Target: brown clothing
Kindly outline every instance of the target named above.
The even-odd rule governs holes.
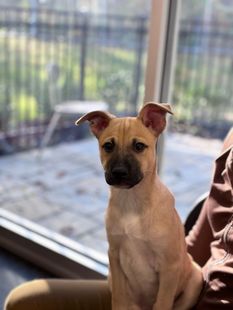
[[[188,252],[193,256],[194,260],[202,266],[205,285],[199,302],[195,309],[198,310],[220,309],[218,310],[233,309],[233,219],[233,130],[232,134],[228,135],[227,139],[224,143],[228,148],[217,159],[215,163],[215,167],[213,179],[209,195],[205,202],[202,210],[197,222],[187,237]]]

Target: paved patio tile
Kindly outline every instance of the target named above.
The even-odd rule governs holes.
[[[91,233],[87,234],[80,238],[79,237],[79,242],[80,242],[86,246],[91,248],[95,248],[98,251],[106,254],[107,256],[108,246],[106,235],[104,227],[97,229]]]
[[[96,212],[95,211],[92,215],[94,219],[95,218],[97,222],[98,222],[102,225],[104,225],[105,221],[105,216],[108,203],[109,202],[106,202],[106,206],[105,204],[100,211]]]
[[[108,198],[109,192],[109,188],[105,181],[104,176],[99,177],[95,176],[91,176],[87,179],[82,180],[77,184],[76,189],[76,191],[79,193],[83,194],[88,193],[88,194],[96,197],[97,198],[106,200]]]
[[[53,204],[49,204],[43,199],[38,196],[34,196],[32,195],[26,199],[17,200],[15,201],[11,201],[8,203],[4,203],[1,207],[16,214],[24,217],[30,220],[37,222],[42,218],[46,218],[50,217],[53,213],[57,212],[61,212],[61,207],[60,209],[58,205]]]
[[[47,228],[49,228],[61,234],[71,238],[79,239],[79,237],[90,232],[94,231],[99,225],[95,220],[89,217],[86,217],[82,215],[78,212],[65,211],[63,210],[62,212],[58,212],[51,215],[51,216],[44,219],[38,221],[38,223]]]
[[[88,192],[87,191],[86,195],[80,195],[78,201],[77,205],[74,208],[78,210],[81,214],[86,215],[90,215],[98,213],[102,211],[105,207],[107,203],[107,199],[105,200],[100,200],[88,194]]]
[[[4,202],[9,203],[13,203],[27,199],[32,196],[36,196],[40,195],[39,189],[35,187],[27,184],[28,183],[22,182],[14,182],[10,181],[12,182],[4,182],[0,187],[1,187],[0,192],[0,201],[1,205]]]

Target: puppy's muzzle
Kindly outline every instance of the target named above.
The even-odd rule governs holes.
[[[129,177],[129,173],[127,169],[128,168],[122,167],[124,166],[120,166],[118,167],[114,167],[112,170],[112,175],[115,180],[120,180],[118,181],[126,179]]]
[[[107,169],[105,173],[105,178],[107,183],[112,186],[124,188],[130,188],[134,186],[140,182],[142,180],[143,176],[140,169],[139,164],[135,161],[137,160],[127,158],[121,161],[113,160],[109,162]]]

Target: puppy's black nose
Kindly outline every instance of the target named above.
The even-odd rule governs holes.
[[[120,180],[121,179],[127,178],[128,174],[128,170],[124,167],[122,166],[118,166],[120,167],[114,167],[112,170],[112,176],[116,179]]]

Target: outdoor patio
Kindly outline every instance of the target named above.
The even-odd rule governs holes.
[[[0,198],[1,208],[17,214],[49,229],[102,253],[106,253],[107,247],[104,226],[104,215],[108,198],[108,187],[105,182],[101,166],[99,160],[97,143],[92,137],[85,140],[48,147],[41,153],[35,150],[10,156],[0,157]],[[197,197],[209,189],[213,160],[219,152],[221,145],[220,140],[208,140],[187,135],[169,133],[166,138],[166,144],[164,156],[163,180],[175,195],[176,199],[176,208],[184,221]]]

